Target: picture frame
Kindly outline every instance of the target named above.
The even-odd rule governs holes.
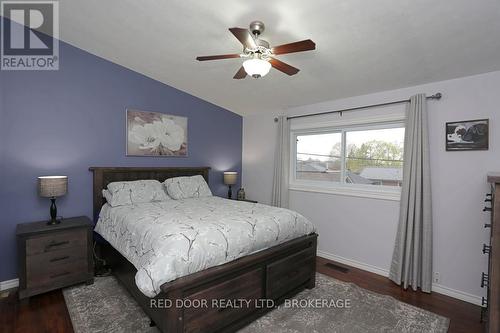
[[[450,122],[446,122],[445,129],[446,151],[464,151],[485,150],[489,150],[489,119],[478,119],[474,120],[458,121]]]
[[[157,157],[188,157],[188,118],[180,116],[156,112],[145,111],[133,109],[126,109],[126,156]]]

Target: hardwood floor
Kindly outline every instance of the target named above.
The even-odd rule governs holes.
[[[31,297],[29,301],[20,302],[17,296],[17,292],[11,292],[7,298],[0,298],[0,332],[5,333],[43,333],[69,333],[73,332],[71,321],[65,303],[61,290],[54,291]]]
[[[347,268],[348,272],[344,273],[338,270],[325,266],[326,263],[333,263],[335,262],[319,257],[317,259],[317,271],[321,273],[343,281],[354,283],[360,287],[382,294],[389,295],[401,301],[427,310],[446,317],[450,319],[450,325],[448,333],[484,333],[484,325],[480,323],[480,315],[481,307],[465,302],[437,293],[428,294],[420,292],[405,291],[387,278],[379,275],[348,266],[336,263],[334,264],[341,267]]]
[[[347,269],[347,272],[325,266],[325,264],[333,262],[323,258],[317,257],[317,271],[321,273],[343,281],[354,283],[363,288],[379,293],[389,295],[399,300],[447,317],[451,319],[449,333],[481,333],[485,330],[479,321],[480,313],[480,307],[436,293],[428,294],[410,291],[404,291],[386,278],[378,275],[340,264],[335,264]],[[7,333],[23,333],[40,332],[55,333],[60,332],[69,333],[73,332],[71,323],[61,291],[55,291],[32,297],[28,303],[19,303],[16,292],[11,292],[8,297],[0,298],[0,331]]]

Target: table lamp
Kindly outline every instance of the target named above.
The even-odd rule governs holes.
[[[46,197],[51,199],[50,213],[51,219],[47,224],[52,225],[59,224],[61,220],[57,220],[57,216],[56,197],[62,196],[67,193],[68,180],[68,176],[42,176],[38,178],[38,192],[41,197]]]
[[[237,179],[238,173],[233,171],[226,171],[228,172],[224,172],[223,179],[224,177],[224,184],[228,185],[228,199],[232,199],[232,185],[234,185],[237,183]]]

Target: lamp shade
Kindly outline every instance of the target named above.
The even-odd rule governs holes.
[[[41,197],[56,197],[65,195],[67,192],[68,180],[68,176],[42,176],[38,178],[38,192]]]
[[[229,185],[233,185],[237,183],[237,179],[238,173],[236,172],[231,171],[229,172],[224,172],[224,184]]]
[[[243,66],[247,74],[255,78],[257,78],[265,76],[269,71],[271,67],[271,64],[267,61],[257,58],[252,58],[254,59],[250,59],[243,62]]]

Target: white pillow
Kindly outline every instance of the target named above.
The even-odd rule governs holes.
[[[165,201],[169,199],[161,183],[156,180],[140,180],[136,181],[114,182],[107,185],[107,190],[103,190],[103,195],[111,206],[114,207],[139,203],[143,203]]]
[[[187,177],[176,177],[165,180],[164,185],[166,189],[169,196],[173,199],[178,199],[195,198],[212,196],[212,193],[209,187],[204,178],[200,174],[195,176]]]
[[[103,197],[105,198],[107,203],[111,205],[111,204],[113,201],[113,197],[111,193],[107,189],[103,189],[102,192]]]

